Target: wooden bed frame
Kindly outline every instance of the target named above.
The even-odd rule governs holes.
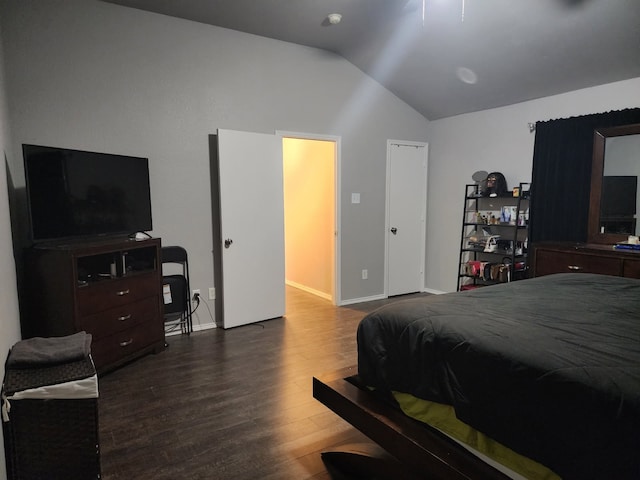
[[[318,400],[367,436],[388,453],[392,458],[384,458],[363,446],[354,447],[348,446],[342,451],[323,452],[322,457],[330,471],[335,468],[346,479],[350,473],[358,471],[365,475],[374,471],[377,479],[396,478],[427,478],[433,480],[461,480],[466,479],[507,480],[508,477],[474,455],[456,442],[435,429],[408,417],[399,410],[377,397],[358,381],[356,366],[313,377],[313,396]],[[364,476],[354,478],[369,478]]]

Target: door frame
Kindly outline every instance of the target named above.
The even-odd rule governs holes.
[[[424,178],[422,195],[422,219],[423,225],[421,237],[421,256],[420,260],[422,268],[422,280],[421,291],[424,291],[424,282],[426,271],[426,236],[427,214],[427,191],[428,169],[428,142],[421,142],[387,139],[386,181],[385,222],[385,251],[384,274],[384,296],[388,298],[389,294],[389,232],[391,227],[390,222],[390,202],[391,180],[390,176],[391,162],[391,149],[393,145],[420,147],[424,147]]]
[[[341,137],[337,136],[299,132],[280,130],[276,130],[275,134],[281,139],[286,138],[326,141],[333,141],[335,146],[334,177],[334,190],[335,192],[334,205],[335,210],[334,215],[335,220],[334,231],[334,249],[333,284],[334,288],[333,297],[333,303],[338,306],[342,305],[341,292],[341,252],[340,248],[341,242],[341,232],[340,228],[341,222],[341,153]]]

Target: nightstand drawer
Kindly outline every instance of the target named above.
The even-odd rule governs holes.
[[[95,340],[132,327],[138,324],[152,320],[157,319],[160,314],[159,309],[159,300],[157,295],[135,302],[120,306],[81,318],[79,327],[83,330],[90,332]]]
[[[79,287],[77,291],[77,309],[78,315],[82,317],[134,302],[152,296],[157,296],[160,289],[159,279],[156,274],[150,274],[146,275],[138,275],[115,280],[107,280],[102,283],[94,284],[83,287]]]

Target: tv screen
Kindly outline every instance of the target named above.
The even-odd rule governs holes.
[[[66,238],[132,234],[152,229],[152,224],[148,162],[146,158],[126,156],[24,144],[23,149],[27,194],[32,236],[34,242],[48,241]]]

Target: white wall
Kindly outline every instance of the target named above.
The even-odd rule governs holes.
[[[4,1],[2,20],[7,45],[8,85],[14,149],[10,161],[17,172],[21,171],[21,143],[32,143],[150,157],[154,236],[162,237],[164,244],[182,244],[190,254],[192,287],[207,291],[213,282],[208,136],[220,128],[272,133],[278,130],[340,136],[342,146],[342,199],[350,199],[350,192],[361,192],[362,203],[357,209],[345,200],[342,206],[342,299],[367,297],[383,293],[386,139],[395,138],[425,142],[429,123],[418,113],[339,56],[319,50],[91,0]],[[199,323],[211,322],[206,309],[199,309]],[[369,269],[369,280],[361,280],[360,271]]]
[[[457,278],[458,250],[460,239],[464,189],[465,183],[473,183],[470,175],[479,170],[503,172],[510,188],[521,182],[531,181],[533,150],[535,134],[529,132],[528,123],[628,108],[640,107],[640,78],[596,87],[504,107],[431,122],[429,138],[430,142],[426,270],[426,288],[436,291],[455,291]]]
[[[0,150],[3,154],[0,169],[0,313],[0,377],[4,378],[4,365],[8,351],[20,338],[18,302],[16,283],[16,274],[12,243],[5,157],[10,147],[9,125],[6,102],[4,56],[3,52],[2,31],[0,26]],[[0,436],[0,479],[6,479],[4,448],[3,436]]]
[[[150,157],[154,227],[153,235],[162,237],[165,244],[183,244],[189,251],[193,287],[205,290],[213,283],[211,222],[207,137],[219,127],[264,132],[279,130],[340,136],[342,140],[342,195],[341,296],[344,301],[381,295],[384,290],[384,234],[386,139],[391,138],[430,142],[430,159],[425,288],[435,291],[455,291],[460,227],[462,188],[476,170],[502,171],[510,184],[530,180],[534,135],[528,132],[527,122],[640,106],[640,78],[496,109],[429,122],[340,57],[322,51],[91,0],[24,0],[17,2],[4,1],[1,19],[6,48],[7,77],[13,148],[7,154],[18,181],[22,181],[20,143],[35,143]],[[360,192],[362,203],[354,206],[349,201],[352,192]],[[198,323],[210,322],[205,308]],[[361,280],[361,269],[369,270],[369,280]]]

